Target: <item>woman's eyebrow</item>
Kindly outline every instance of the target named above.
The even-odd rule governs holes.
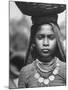
[[[56,36],[53,34],[48,34],[47,36],[51,37],[49,36]]]
[[[54,35],[54,33],[47,33],[49,34],[41,33],[36,34],[39,35],[44,35],[42,36],[47,35]]]
[[[45,34],[37,34],[37,36],[45,36]]]
[[[53,35],[54,36],[53,32],[52,34],[47,34],[49,35]]]

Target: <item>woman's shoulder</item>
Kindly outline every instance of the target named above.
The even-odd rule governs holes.
[[[33,73],[35,66],[34,67],[34,62],[32,62],[32,63],[27,65],[21,69],[21,73],[22,73],[27,77],[32,73]]]
[[[22,70],[27,71],[28,69],[28,71],[32,69],[34,66],[34,62],[33,62],[29,64],[28,64],[21,69],[22,72]]]
[[[58,59],[57,62],[58,64],[59,62],[60,68],[61,69],[63,70],[66,69],[66,62],[62,62],[62,61]]]
[[[61,61],[61,60],[58,59],[58,62],[60,66],[59,67],[59,72],[60,76],[62,76],[65,80],[66,76],[66,63]]]

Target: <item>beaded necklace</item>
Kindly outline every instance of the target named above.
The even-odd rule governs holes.
[[[51,71],[55,68],[56,64],[56,58],[54,58],[51,63],[47,64],[44,64],[45,66],[45,69],[43,69],[39,66],[42,65],[43,65],[42,61],[41,63],[37,58],[36,61],[36,65],[39,69],[39,70],[43,72],[47,72]]]
[[[56,63],[56,66],[52,73],[48,78],[44,78],[40,76],[40,74],[36,71],[35,75],[34,76],[35,80],[36,78],[39,83],[44,83],[42,84],[48,85],[50,82],[55,80],[55,75],[57,75],[59,70],[59,63]],[[39,68],[41,70],[39,71],[46,72],[47,74],[48,71],[41,69],[39,65],[40,64],[36,63],[37,68]],[[37,60],[36,59],[36,61],[37,61]]]

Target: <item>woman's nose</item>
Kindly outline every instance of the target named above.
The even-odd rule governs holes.
[[[44,38],[43,42],[43,46],[49,46],[49,41],[47,37],[45,38]]]

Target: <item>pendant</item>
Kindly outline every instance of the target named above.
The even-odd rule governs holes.
[[[33,76],[37,79],[41,78],[39,77],[41,76],[37,73]]]
[[[49,75],[49,80],[52,81],[56,78],[54,77],[56,76],[52,75],[50,77]]]
[[[60,66],[58,62],[56,65],[56,66]]]
[[[49,79],[44,79],[44,82],[42,82],[46,85],[50,84],[49,83]]]
[[[37,80],[41,83],[44,81],[44,78],[41,77]]]
[[[59,70],[58,66],[53,72],[54,75],[58,74],[58,68]]]

